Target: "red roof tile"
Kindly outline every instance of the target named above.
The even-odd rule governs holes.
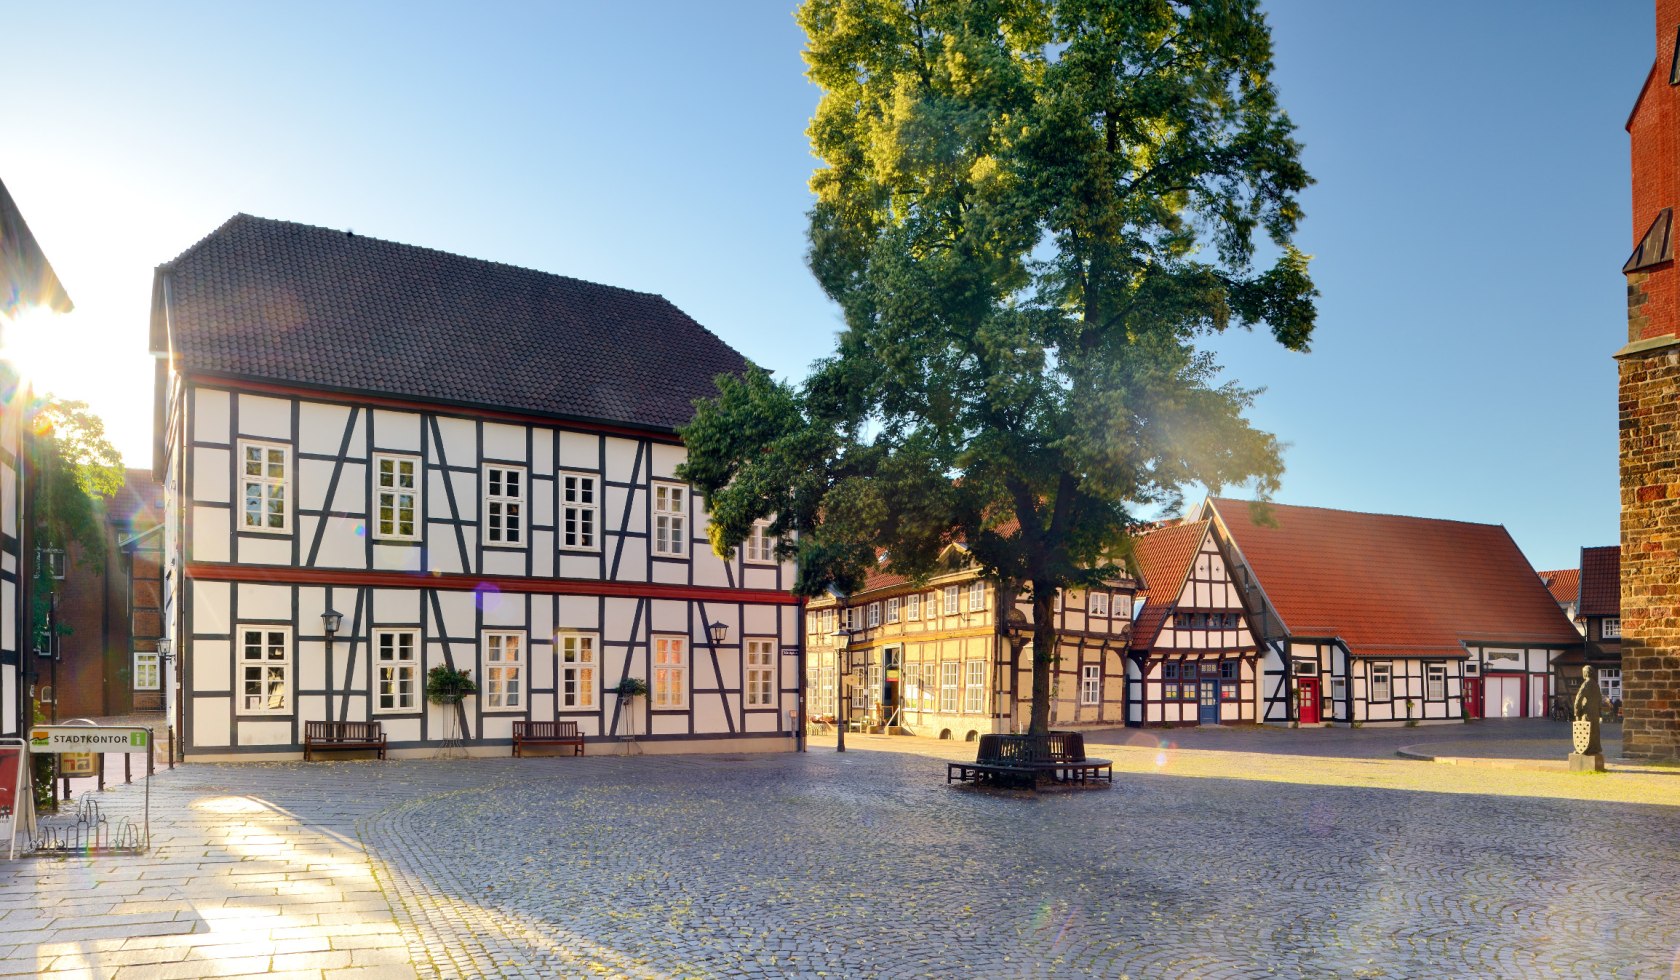
[[[1580,615],[1620,617],[1620,547],[1614,546],[1588,547],[1581,549],[1580,588]]]
[[[1562,603],[1574,602],[1578,598],[1580,582],[1580,568],[1541,571],[1538,573],[1541,580],[1547,587],[1557,602]]]
[[[1142,579],[1139,595],[1147,598],[1144,607],[1134,626],[1133,647],[1144,651],[1153,646],[1166,617],[1178,598],[1210,523],[1203,521],[1177,524],[1145,533],[1134,539],[1134,558],[1138,572]]]
[[[1580,637],[1503,526],[1272,504],[1267,505],[1275,527],[1256,524],[1247,501],[1213,500],[1209,501],[1292,636],[1340,636],[1355,656],[1459,655],[1463,640],[1576,646]]]

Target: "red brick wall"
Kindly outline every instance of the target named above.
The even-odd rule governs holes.
[[[1633,211],[1628,250],[1630,255],[1662,209],[1680,206],[1680,87],[1669,85],[1669,70],[1676,42],[1676,30],[1680,25],[1680,0],[1657,0],[1656,56],[1650,76],[1639,95],[1627,126],[1630,137]],[[1677,304],[1677,273],[1673,261],[1629,276],[1629,341],[1680,333],[1680,308]]]

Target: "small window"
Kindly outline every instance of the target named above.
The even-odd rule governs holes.
[[[592,551],[598,548],[597,534],[599,506],[595,476],[564,474],[561,479],[562,491],[562,514],[561,547],[566,549]]]
[[[594,634],[574,633],[563,633],[556,636],[560,663],[560,706],[564,709],[589,709],[595,707],[597,666]]]
[[[138,651],[133,652],[132,688],[138,691],[153,691],[161,689],[160,655],[155,651]]]
[[[964,713],[982,713],[985,709],[985,663],[981,661],[967,661],[966,666],[966,673],[964,689]]]
[[[867,611],[868,616],[867,623],[870,628],[881,626],[881,616],[882,612],[880,602],[868,604]]]
[[[1222,680],[1236,680],[1239,676],[1239,662],[1232,660],[1227,660],[1219,663],[1219,675]]]
[[[746,639],[744,652],[746,672],[745,702],[748,707],[765,707],[773,704],[774,670],[774,639]]]
[[[419,461],[416,457],[375,454],[374,458],[375,476],[375,539],[419,540],[418,518],[420,497],[417,476]]]
[[[1082,665],[1081,694],[1081,704],[1088,706],[1100,704],[1101,672],[1101,665]]]
[[[940,711],[947,713],[955,713],[958,705],[958,689],[960,665],[956,662],[941,662],[940,667]]]
[[[951,585],[944,588],[944,602],[943,615],[956,615],[959,611],[959,587],[955,585]]]
[[[504,466],[486,466],[485,471],[485,521],[486,543],[494,545],[518,545],[523,544],[525,476],[524,469]]]
[[[1426,668],[1426,680],[1425,699],[1431,701],[1443,701],[1446,697],[1446,666],[1439,664],[1428,664]]]
[[[886,622],[889,624],[895,624],[900,621],[901,607],[901,600],[897,597],[886,599]]]
[[[831,608],[827,608],[822,611],[821,627],[820,630],[824,636],[832,636],[835,631],[835,609]]]
[[[502,710],[517,709],[523,706],[524,650],[524,634],[519,632],[489,632],[484,635],[485,665],[484,706],[486,710]]]
[[[1106,592],[1092,591],[1088,598],[1088,611],[1091,616],[1098,617],[1107,617],[1109,613],[1109,596]]]
[[[744,560],[749,563],[770,564],[776,562],[776,550],[780,539],[769,534],[769,523],[765,521],[756,521],[752,527],[743,549]]]
[[[291,714],[291,666],[290,631],[285,627],[240,627],[240,694],[239,711],[243,714]]]
[[[1331,685],[1331,694],[1333,702],[1337,704],[1342,703],[1346,696],[1346,679],[1341,677],[1332,678]]]
[[[652,696],[653,707],[657,709],[681,709],[687,706],[687,639],[682,637],[658,636],[654,640],[654,680]]]
[[[1607,618],[1602,620],[1601,633],[1601,638],[1608,639],[1618,639],[1621,637],[1620,622],[1620,618]]]
[[[985,609],[985,602],[986,588],[984,582],[977,581],[970,584],[968,588],[968,611],[981,611]]]
[[[242,530],[285,533],[290,531],[289,483],[290,473],[290,447],[283,444],[241,441],[239,445],[241,461]]]
[[[906,618],[910,621],[916,621],[920,619],[921,603],[921,593],[914,593],[906,597],[907,608],[906,611]]]
[[[1392,700],[1392,669],[1390,663],[1371,664],[1370,671],[1371,691],[1369,700],[1373,702],[1387,702]]]
[[[418,707],[418,633],[411,630],[374,630],[374,647],[376,678],[374,709],[375,713],[415,711]]]
[[[1179,664],[1175,661],[1169,661],[1162,664],[1162,675],[1163,679],[1176,680],[1179,675]]]
[[[1195,613],[1178,612],[1173,614],[1173,628],[1179,630],[1186,630],[1198,628],[1198,620]]]
[[[687,487],[667,484],[653,484],[654,541],[653,550],[654,555],[679,557],[686,554]]]

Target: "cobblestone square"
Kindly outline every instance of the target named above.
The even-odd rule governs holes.
[[[765,755],[553,758],[188,765],[153,780],[154,851],[144,856],[14,861],[0,878],[0,976],[149,978],[253,975],[310,977],[637,976],[1044,976],[1169,977],[1675,976],[1680,943],[1680,769],[1589,775],[1437,765],[1394,757],[1406,743],[1448,742],[1457,747],[1536,731],[1487,725],[1436,730],[1113,732],[1092,737],[1093,754],[1116,759],[1114,787],[1035,794],[946,786],[943,760],[972,757],[972,744],[854,736],[844,756],[819,739],[805,755]],[[139,800],[139,785],[102,794],[112,814]]]

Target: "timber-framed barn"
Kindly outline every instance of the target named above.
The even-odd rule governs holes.
[[[789,592],[793,572],[761,530],[728,562],[710,553],[705,504],[675,474],[686,453],[676,432],[721,374],[745,371],[746,359],[662,297],[317,227],[238,215],[155,272],[150,342],[157,359],[154,456],[165,491],[165,621],[178,661],[169,696],[186,758],[294,758],[309,720],[381,721],[393,755],[427,754],[457,742],[474,754],[507,753],[515,720],[573,720],[591,743],[634,736],[643,751],[774,750],[794,748],[802,668],[799,607]],[[439,665],[470,674],[479,692],[455,705],[428,703],[425,678]],[[614,693],[624,677],[644,680],[648,695],[624,700]]]

